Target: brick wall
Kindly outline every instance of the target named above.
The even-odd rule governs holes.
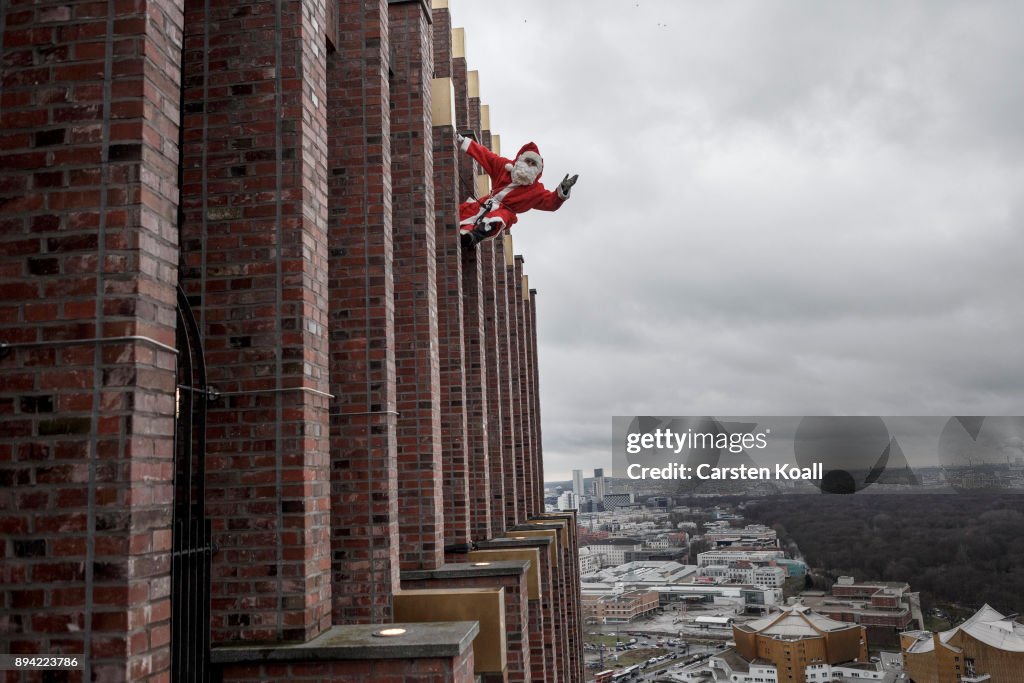
[[[490,536],[502,536],[506,525],[505,460],[512,455],[505,432],[508,408],[506,404],[508,392],[507,357],[507,322],[505,316],[507,301],[503,283],[499,285],[499,271],[504,274],[504,240],[496,239],[481,244],[477,251],[481,266],[481,276],[483,319],[484,326],[482,343],[484,348],[487,413],[486,423],[489,482]],[[478,133],[481,143],[489,147],[491,143],[490,131],[483,128],[479,97],[470,97],[468,110],[470,128]],[[461,198],[475,197],[475,186],[460,182]],[[469,170],[463,170],[464,174],[476,175],[481,172],[475,164],[469,163]]]
[[[469,487],[466,401],[467,381],[463,310],[463,270],[461,249],[457,235],[458,212],[459,152],[454,141],[457,128],[456,111],[451,111],[449,121],[433,121],[433,175],[435,203],[439,353],[440,370],[441,438],[444,484],[445,544],[463,544],[469,541]],[[452,79],[451,19],[447,7],[432,10],[434,75],[435,79]]]
[[[488,382],[487,371],[488,355],[493,354],[493,348],[486,345],[484,319],[485,300],[484,262],[493,256],[493,245],[485,244],[463,253],[462,271],[466,388],[465,402],[467,426],[466,439],[468,463],[470,539],[488,538],[491,534],[491,492]],[[466,55],[452,55],[452,76],[454,88],[457,126],[460,130],[477,132],[479,128],[479,103],[475,108],[475,120],[472,114],[474,108],[468,96]],[[476,163],[467,155],[459,153],[457,200],[461,202],[473,195],[474,183],[477,172]]]
[[[509,264],[512,260],[511,237],[495,241],[495,265],[497,356],[498,398],[502,405],[501,420],[502,466],[504,521],[505,527],[517,524],[520,518],[519,496],[517,494],[517,472],[521,471],[521,451],[515,439],[515,416],[517,412],[514,400],[512,363],[516,356],[513,345],[514,337],[514,318],[511,314],[514,296],[510,290]]]
[[[383,683],[473,683],[475,679],[473,671],[473,655],[471,647],[462,656],[449,658],[429,658],[329,661],[225,666],[223,682],[228,683],[262,683],[268,681],[331,681],[337,683],[364,683],[368,681]]]
[[[204,10],[186,14],[184,63],[185,99],[183,282],[198,309],[207,353],[210,383],[224,396],[210,411],[208,438],[208,509],[220,551],[214,555],[212,631],[215,640],[307,639],[330,624],[329,526],[326,183],[325,68],[324,8],[321,1],[300,0],[279,4],[262,1],[211,0]]]
[[[501,371],[507,365],[506,356],[502,354],[501,338],[502,319],[499,315],[499,310],[504,310],[505,292],[498,284],[498,272],[500,267],[504,272],[504,240],[493,240],[482,244],[479,255],[481,266],[481,285],[483,289],[483,344],[486,349],[487,433],[487,469],[490,475],[490,489],[487,507],[490,512],[490,531],[494,537],[503,536],[506,527],[505,508],[505,414],[509,411],[505,404],[508,394],[504,381],[508,376]]]
[[[436,246],[433,181],[433,136],[430,113],[433,55],[430,11],[417,1],[389,2],[389,29],[394,60],[390,82],[395,296],[396,315],[395,334],[398,425],[398,512],[401,537],[400,564],[401,569],[433,568],[443,562],[443,546],[440,387]]]
[[[530,331],[529,340],[532,361],[531,394],[532,401],[531,408],[533,417],[532,424],[533,431],[535,500],[538,514],[543,511],[544,491],[544,478],[543,455],[540,401],[540,382],[537,331],[537,317],[536,290],[531,288],[528,306],[528,327]]]
[[[465,325],[467,392],[466,396],[469,497],[468,503],[471,539],[489,538],[491,534],[491,478],[488,425],[487,365],[487,349],[484,326],[483,261],[493,258],[493,250],[477,248],[466,253],[463,265],[463,293],[465,304]]]
[[[576,513],[572,512],[565,514],[553,515],[554,519],[560,517],[568,524],[570,553],[568,561],[571,567],[569,574],[571,585],[569,592],[570,602],[569,622],[570,640],[570,652],[575,666],[575,670],[578,680],[582,680],[584,668],[583,647],[583,632],[581,579],[579,571],[579,544],[576,532],[578,528]]]
[[[332,599],[334,623],[387,622],[391,615],[391,594],[398,585],[397,473],[394,280],[390,133],[388,9],[386,0],[342,0],[338,14],[338,51],[328,57],[328,98],[330,151],[328,163],[329,211],[331,392],[335,397],[331,420]]]
[[[536,410],[537,388],[535,384],[536,368],[535,343],[536,337],[531,307],[532,296],[528,284],[529,278],[524,276],[522,290],[522,314],[524,334],[523,350],[526,370],[523,380],[525,390],[524,409],[529,419],[526,437],[529,448],[530,470],[530,479],[526,482],[531,502],[530,517],[544,513],[543,490],[543,471],[537,439],[538,417]]]
[[[532,337],[527,313],[529,296],[524,269],[524,259],[517,255],[515,268],[516,274],[516,315],[519,328],[519,346],[520,418],[523,437],[524,465],[522,486],[523,492],[524,520],[543,511],[543,500],[536,497],[536,481],[535,477],[536,461],[536,453],[533,442],[533,421],[532,410],[533,400],[532,377]]]
[[[550,570],[551,590],[550,595],[545,596],[547,613],[550,623],[550,639],[546,639],[545,645],[549,653],[549,668],[554,666],[561,681],[571,680],[569,673],[571,669],[570,635],[570,610],[568,604],[572,597],[570,593],[570,583],[567,579],[567,573],[578,571],[575,567],[566,567],[565,546],[560,527],[531,524],[524,524],[512,528],[509,532],[514,536],[519,532],[535,531],[539,529],[551,532],[552,559]]]
[[[0,7],[3,86],[0,107],[0,339],[13,346],[0,362],[0,569],[0,652],[75,654],[86,662],[79,680],[166,680],[168,667],[171,494],[173,439],[175,314],[178,102],[182,6],[170,0],[152,0],[123,6],[103,3],[9,2]]]
[[[560,542],[563,604],[562,611],[564,615],[566,646],[563,650],[569,680],[581,680],[583,675],[582,642],[583,644],[582,621],[581,586],[579,571],[579,554],[577,532],[578,527],[575,511],[540,515],[532,520],[534,524],[533,528],[559,528],[559,539],[564,528],[566,540],[564,544]]]
[[[523,374],[521,370],[522,362],[520,351],[523,342],[521,318],[519,314],[521,305],[522,257],[514,254],[511,265],[506,268],[506,283],[508,302],[510,379],[511,438],[515,448],[514,466],[511,473],[511,488],[515,493],[515,524],[525,522],[530,513],[527,486],[529,479],[528,465],[529,459],[527,452],[525,438],[525,417],[523,408],[524,400],[522,381]],[[507,482],[506,489],[510,488]]]

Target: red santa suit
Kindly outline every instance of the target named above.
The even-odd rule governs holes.
[[[460,205],[460,234],[473,233],[478,241],[494,238],[517,222],[517,214],[532,209],[555,211],[564,203],[568,195],[562,193],[561,187],[555,191],[547,190],[539,181],[543,168],[543,162],[536,144],[532,142],[525,144],[516,155],[516,163],[498,155],[467,137],[460,148],[478,162],[491,179],[493,191],[482,199],[471,198]],[[524,160],[531,160],[537,167],[536,177],[525,184],[522,173],[513,173],[513,168],[520,168]]]

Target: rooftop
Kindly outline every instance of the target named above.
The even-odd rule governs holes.
[[[773,614],[761,619],[737,626],[741,630],[784,639],[796,639],[821,636],[825,633],[846,630],[859,627],[858,625],[834,620],[814,612],[804,605],[798,604],[791,607],[784,608],[780,614]]]
[[[722,660],[732,672],[745,674],[749,673],[751,664],[766,664],[771,665],[771,662],[763,662],[760,660],[754,660],[754,662],[750,662],[744,658],[732,649],[728,649],[714,655],[710,661],[712,662],[716,659]]]
[[[660,584],[677,583],[697,572],[696,566],[683,564],[672,561],[645,560],[629,562],[617,566],[603,569],[592,576],[592,581],[616,582],[647,584]]]
[[[1016,615],[1004,615],[986,604],[971,617],[961,624],[949,630],[939,633],[939,640],[950,650],[959,650],[949,643],[958,632],[962,631],[977,640],[999,650],[1010,652],[1024,652],[1024,625],[1015,622]],[[920,639],[908,648],[908,652],[915,653],[930,652],[934,650],[934,640],[929,632],[913,632]]]
[[[587,544],[589,546],[618,545],[628,546],[642,545],[642,541],[637,539],[616,537],[616,538],[597,539]]]
[[[872,605],[867,598],[842,598],[827,596],[817,592],[801,592],[800,597],[805,605],[816,611],[824,614],[847,613],[854,613],[866,616],[877,616],[881,617],[898,616],[903,616],[911,612],[906,602],[897,607],[886,608]]]

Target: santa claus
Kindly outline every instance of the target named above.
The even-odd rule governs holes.
[[[498,155],[469,138],[457,134],[456,139],[460,149],[478,162],[490,178],[494,191],[482,199],[471,198],[460,205],[460,237],[463,247],[470,248],[482,241],[494,238],[517,222],[517,214],[536,208],[547,211],[555,211],[568,199],[571,190],[579,175],[566,175],[555,191],[548,190],[539,182],[543,169],[543,160],[535,143],[529,142],[522,147],[517,154],[514,162]]]

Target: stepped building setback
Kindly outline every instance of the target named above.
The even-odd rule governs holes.
[[[536,294],[508,237],[463,252],[456,232],[459,202],[488,191],[486,176],[453,145],[456,130],[500,153],[500,143],[466,54],[466,31],[453,27],[446,0],[141,0],[109,2],[10,0],[0,7],[0,596],[0,653],[75,656],[81,665],[58,680],[179,682],[194,681],[583,682],[576,512],[544,513]],[[50,680],[35,673],[5,671],[5,681]]]

